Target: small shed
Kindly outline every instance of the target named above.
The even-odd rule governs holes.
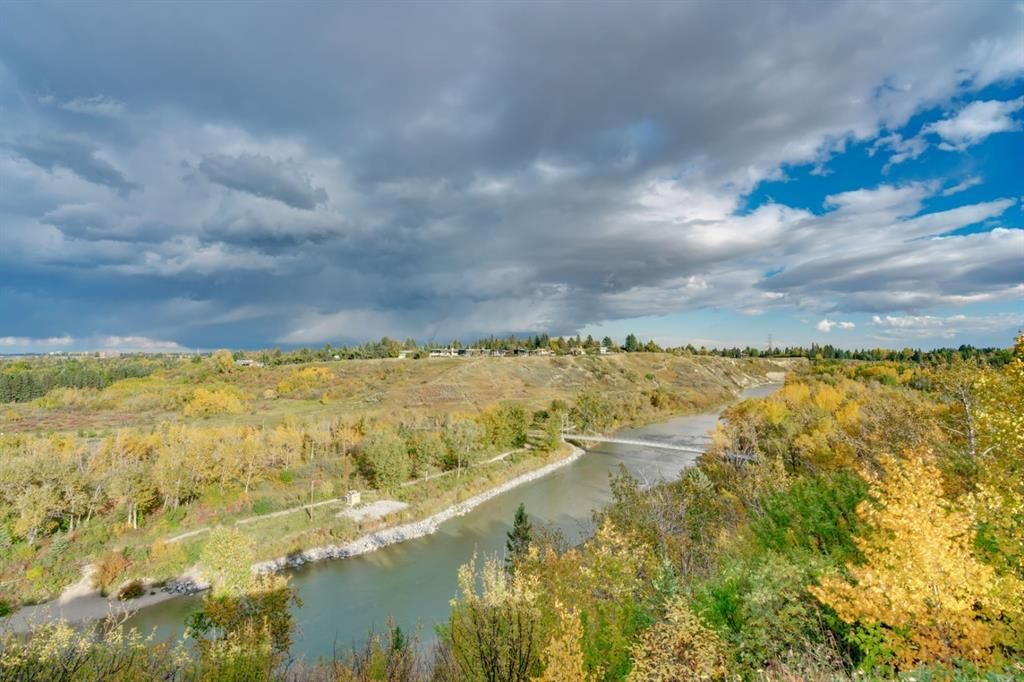
[[[345,498],[346,502],[349,507],[355,507],[361,503],[361,495],[360,491],[356,490],[349,490],[346,494]]]

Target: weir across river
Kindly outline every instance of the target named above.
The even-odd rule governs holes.
[[[662,442],[637,439],[609,437],[596,435],[587,435],[572,433],[562,433],[563,438],[571,441],[609,443],[647,447],[693,453],[703,453],[704,449],[691,446],[685,446]]]

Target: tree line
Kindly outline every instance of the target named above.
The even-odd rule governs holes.
[[[103,389],[118,381],[129,378],[146,377],[164,365],[161,361],[149,358],[134,358],[129,360],[65,359],[58,360],[52,359],[10,362],[0,366],[0,402],[26,402],[42,396],[55,388],[82,388]]]

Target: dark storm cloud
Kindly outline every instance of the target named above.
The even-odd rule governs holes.
[[[848,195],[824,217],[776,205],[738,216],[741,196],[789,164],[819,163],[850,140],[870,139],[922,109],[1020,74],[1014,8],[1007,3],[934,4],[794,3],[393,3],[200,5],[155,2],[116,6],[74,3],[10,5],[0,26],[0,97],[11,151],[41,169],[66,168],[98,188],[72,185],[14,162],[1,166],[0,215],[5,231],[0,263],[17,261],[27,273],[23,290],[50,302],[78,279],[98,291],[141,290],[149,305],[112,294],[73,308],[66,329],[36,332],[142,335],[191,343],[313,343],[385,333],[409,335],[527,331],[571,332],[594,321],[715,305],[742,311],[784,305],[863,307],[879,290],[892,290],[918,307],[940,304],[956,292],[998,297],[1015,283],[997,252],[1017,235],[907,245],[888,233],[918,211],[931,189]],[[885,247],[909,253],[912,262],[847,251],[866,240],[866,224]],[[950,262],[948,286],[934,287],[924,273],[928,259]],[[783,275],[762,281],[762,273],[782,265]],[[42,93],[58,105],[38,106]],[[815,288],[819,275],[835,285]]]
[[[312,186],[309,176],[292,161],[276,161],[266,156],[254,154],[243,154],[236,156],[220,154],[204,156],[198,168],[210,181],[235,190],[246,192],[258,197],[273,199],[298,209],[311,210],[327,200],[327,192],[322,188]]]

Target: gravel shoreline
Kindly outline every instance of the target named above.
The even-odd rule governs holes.
[[[253,571],[259,573],[269,573],[301,566],[307,563],[329,559],[349,558],[381,549],[390,545],[432,534],[447,520],[464,515],[482,503],[523,484],[540,478],[579,459],[585,451],[569,443],[572,451],[568,456],[537,469],[523,474],[421,520],[381,530],[340,545],[332,545],[312,548],[287,556],[254,564]]]

